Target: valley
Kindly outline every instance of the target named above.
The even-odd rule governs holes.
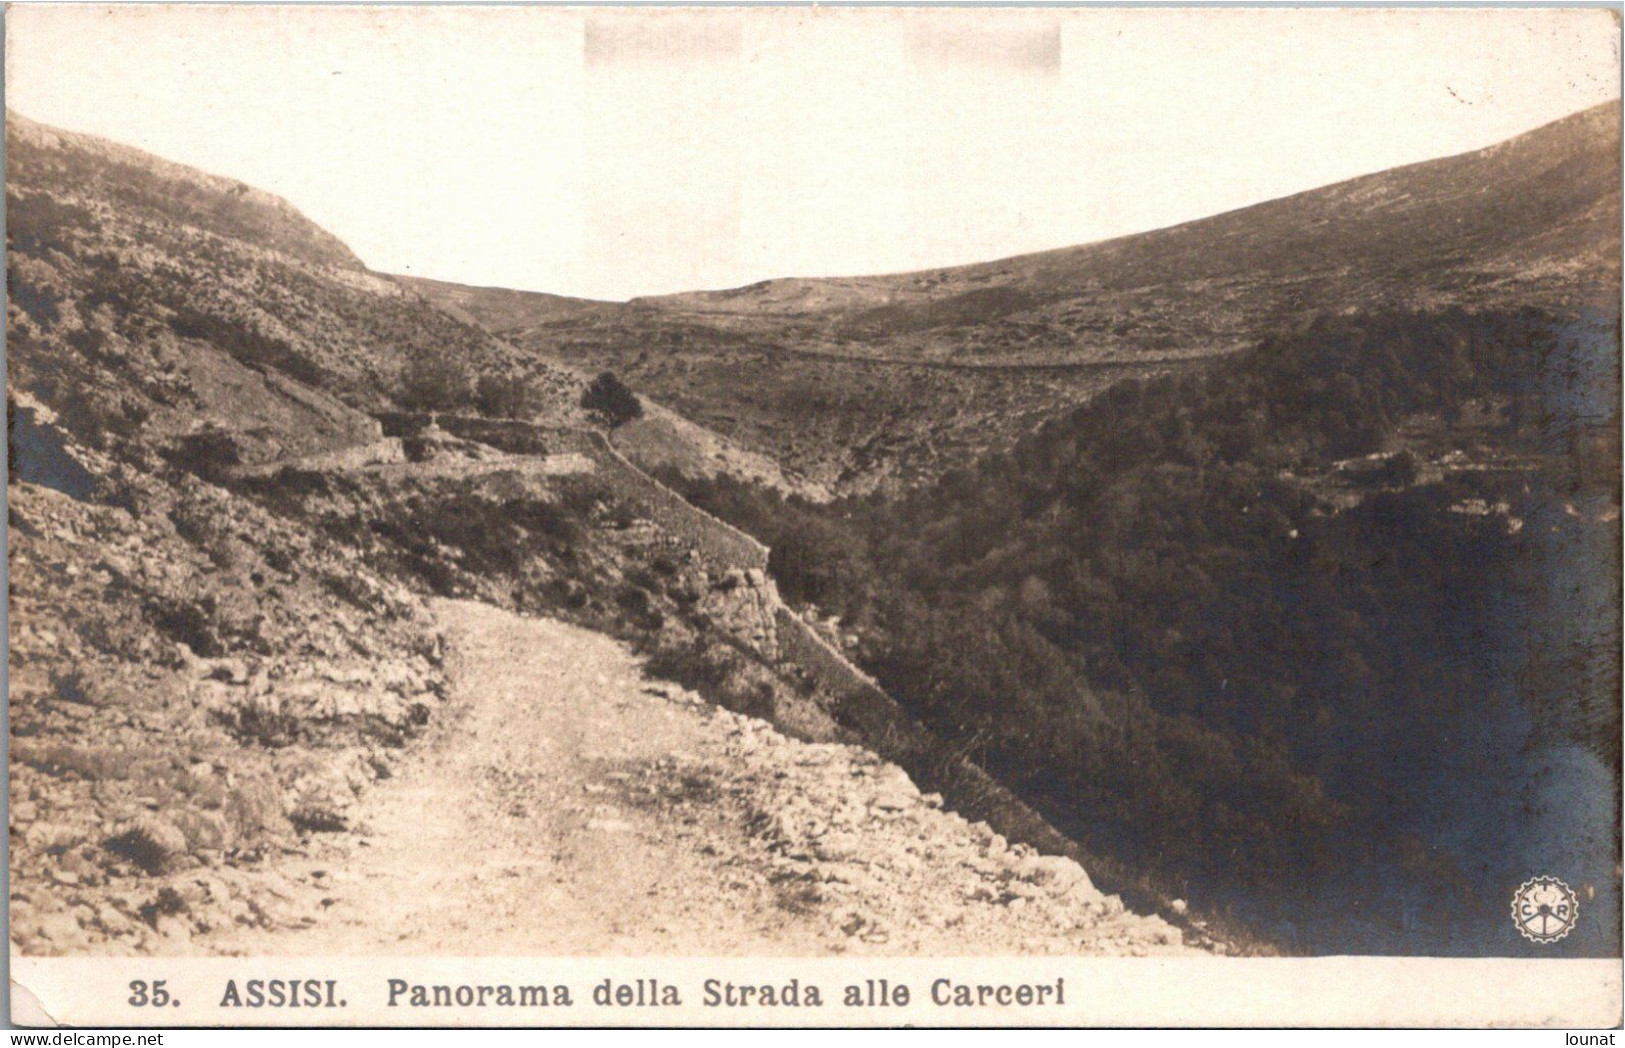
[[[13,940],[27,954],[555,950],[561,952],[1523,954],[1502,890],[1531,863],[1561,863],[1592,913],[1618,915],[1619,105],[1612,102],[1479,152],[1410,166],[1136,237],[979,265],[890,276],[788,280],[613,303],[380,275],[278,197],[114,144],[7,115]],[[1563,956],[1617,955],[1616,919],[1557,947]]]
[[[1012,444],[1044,418],[1087,401],[1112,382],[1184,371],[1325,314],[1401,309],[1567,307],[1608,299],[1619,281],[1620,184],[1616,165],[1619,107],[1612,102],[1478,152],[1407,166],[1179,226],[1090,245],[970,266],[875,277],[771,280],[741,288],[601,303],[416,280],[412,286],[546,360],[566,360],[586,370],[611,369],[675,409],[841,495],[903,491]]]

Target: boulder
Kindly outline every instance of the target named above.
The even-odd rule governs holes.
[[[1067,895],[1084,899],[1099,896],[1085,870],[1076,861],[1060,856],[1030,855],[1021,859],[1012,869],[1016,876],[1044,889],[1048,893],[1055,896]]]

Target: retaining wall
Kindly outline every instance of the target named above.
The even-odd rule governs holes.
[[[766,572],[770,550],[751,536],[687,502],[670,489],[647,475],[613,448],[600,434],[592,433],[601,444],[598,450],[606,464],[613,464],[616,492],[635,513],[648,519],[689,546],[710,566]]]
[[[843,699],[857,698],[890,700],[874,680],[862,672],[831,645],[809,624],[782,603],[775,611],[778,645],[782,658],[799,666],[834,696]]]
[[[710,567],[766,570],[770,550],[752,537],[691,504],[647,474],[616,450],[603,434],[594,430],[542,426],[514,420],[496,420],[464,415],[393,412],[376,415],[388,437],[405,437],[417,434],[433,423],[455,437],[484,443],[513,454],[536,455],[576,452],[592,458],[601,467],[597,473],[634,514],[649,520],[694,550]]]
[[[563,450],[581,450],[567,445],[580,442],[571,440],[565,435],[570,431],[545,428],[515,420],[495,419],[473,416],[399,412],[376,414],[386,435],[401,437],[416,436],[433,423],[452,436],[485,444],[511,454],[528,455],[544,455]]]
[[[378,464],[404,462],[406,458],[402,441],[395,437],[386,437],[381,440],[311,455],[289,457],[268,462],[235,467],[227,471],[229,475],[237,477],[252,477],[269,476],[286,467],[312,471],[328,471],[351,470]]]

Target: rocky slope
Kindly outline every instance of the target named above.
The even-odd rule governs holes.
[[[47,127],[7,113],[8,386],[55,408],[78,440],[132,461],[177,457],[219,465],[271,461],[376,440],[377,428],[367,413],[396,406],[411,390],[414,361],[446,362],[447,409],[468,410],[480,379],[522,385],[528,394],[521,413],[557,424],[592,424],[578,404],[588,379],[572,369],[518,350],[450,310],[433,305],[408,283],[369,272],[338,240],[272,195],[104,140]],[[648,441],[698,476],[733,472],[763,483],[795,489],[775,463],[687,422],[651,402],[646,405]]]
[[[266,858],[308,846],[312,834],[346,831],[358,793],[389,770],[404,746],[439,705],[444,683],[439,632],[418,596],[368,570],[330,542],[201,482],[181,477],[165,484],[77,448],[76,453],[100,478],[85,500],[13,475],[8,491],[10,516],[11,936],[29,953],[146,950],[160,941],[186,941],[206,911],[211,922],[280,920],[276,892],[255,874]]]
[[[828,749],[811,751],[858,783],[882,767],[850,746],[865,734],[838,722],[852,713],[778,649],[786,613],[761,575],[768,551],[683,502],[610,449],[578,405],[580,376],[523,354],[365,269],[336,241],[273,197],[121,147],[12,118],[8,127],[9,350],[13,940],[25,953],[197,952],[238,936],[275,936],[310,923],[307,893],[286,871],[362,847],[406,793],[363,807],[428,725],[455,738],[457,717],[443,726],[443,624],[426,610],[429,596],[462,597],[610,631],[647,653],[653,671]],[[474,418],[467,437],[431,426],[386,433],[408,366],[427,356],[533,382],[544,427]],[[619,437],[625,452],[681,473],[732,472],[766,485],[786,484],[776,467],[651,404]],[[812,837],[774,837],[754,822],[719,832],[772,909],[793,941],[833,950],[854,935],[822,911],[780,908],[776,851],[808,852]],[[649,790],[682,793],[686,775],[736,792],[714,806],[727,825],[793,809],[772,764],[741,754],[740,761],[650,768]],[[1032,934],[1079,932],[1104,949],[1165,945],[1180,935],[1154,919],[1140,922],[1074,879],[1078,900],[1033,906]],[[959,863],[976,858],[982,881],[1037,884],[958,823],[920,804],[945,844],[928,896],[941,903],[969,883]],[[876,921],[913,919],[881,890],[915,885],[875,852],[880,888],[858,892],[871,942]],[[504,683],[466,671],[458,716],[515,717]],[[716,879],[729,870],[704,841],[668,841],[669,868]],[[699,756],[727,756],[729,743],[700,743],[737,723],[682,707]],[[805,786],[819,806],[838,807],[829,782],[808,771]],[[976,901],[1001,920],[1026,888]],[[834,822],[889,849],[883,826]],[[457,622],[538,630],[466,611]],[[514,774],[533,754],[513,753],[492,774]],[[623,725],[611,742],[635,752],[637,734]],[[667,807],[692,813],[697,800],[673,795]],[[574,633],[534,635],[579,648]],[[741,739],[779,738],[755,725]],[[599,639],[580,650],[608,659]],[[559,790],[597,784],[563,777]]]
[[[522,356],[480,329],[455,320],[388,280],[369,273],[340,243],[273,196],[94,138],[62,132],[7,114],[8,384],[56,408],[77,437],[92,447],[120,447],[120,455],[161,453],[203,433],[236,458],[247,462],[349,444],[376,429],[361,412],[386,405],[400,388],[403,365],[417,353],[451,353],[478,373],[524,374],[536,387],[540,407],[562,417],[572,411],[581,386],[578,375]]]
[[[1615,102],[1580,113],[1485,150],[1395,169],[1164,230],[1073,248],[970,266],[889,276],[774,280],[728,291],[698,292],[559,310],[547,295],[526,311],[510,291],[423,287],[543,357],[590,368],[610,367],[689,417],[842,493],[903,485],[941,475],[988,448],[1005,448],[1041,418],[1089,398],[1115,380],[1189,368],[1320,311],[1535,305],[1566,308],[1607,296],[1620,280],[1619,105]]]
[[[394,779],[370,792],[358,811],[364,830],[274,865],[267,875],[308,918],[302,928],[215,925],[191,948],[265,955],[448,954],[976,954],[1045,953],[1136,955],[1182,952],[1180,932],[1160,920],[1127,914],[1118,898],[1101,895],[1078,864],[1009,845],[992,830],[941,810],[941,797],[922,796],[901,770],[854,746],[799,743],[754,718],[719,709],[687,689],[647,679],[628,650],[600,634],[467,602],[439,602],[434,606],[449,635],[451,691],[446,713]]]

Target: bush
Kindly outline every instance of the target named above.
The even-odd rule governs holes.
[[[751,658],[725,641],[699,636],[683,641],[663,641],[650,654],[644,668],[645,674],[651,678],[671,681],[699,693],[709,701],[749,716],[772,718],[776,705],[773,688],[759,680],[751,682],[749,672]]]
[[[13,270],[7,273],[8,289],[11,301],[19,306],[21,310],[42,327],[49,327],[60,321],[62,296],[48,288],[34,285],[25,280]]]
[[[613,429],[643,416],[643,408],[638,398],[613,372],[605,371],[596,378],[584,392],[580,402],[582,407],[599,416],[607,426]]]
[[[214,718],[243,745],[254,745],[270,749],[279,749],[299,741],[303,730],[298,718],[279,709],[267,702],[255,699],[244,703],[228,711],[218,711]]]
[[[1387,459],[1380,473],[1381,481],[1389,486],[1406,487],[1416,483],[1420,472],[1418,459],[1412,451],[1405,449]]]
[[[170,640],[186,644],[195,654],[205,657],[217,657],[225,655],[227,650],[217,631],[214,620],[216,602],[212,596],[201,597],[195,603],[163,595],[155,595],[147,600],[144,610],[148,619],[158,631]]]
[[[145,817],[103,842],[106,850],[128,860],[147,873],[160,873],[172,868],[187,851],[187,843],[183,834],[169,822],[153,817]]]
[[[161,450],[160,454],[174,466],[211,482],[218,482],[227,477],[231,468],[240,465],[242,461],[237,438],[229,432],[215,429],[207,429],[182,436],[171,445]]]
[[[409,356],[401,372],[397,399],[404,409],[416,411],[453,411],[467,405],[470,399],[470,376],[465,364],[456,356],[423,346]]]
[[[475,407],[481,415],[494,418],[526,419],[535,414],[537,409],[537,397],[529,381],[520,376],[492,374],[483,374],[477,381],[475,391]]]

